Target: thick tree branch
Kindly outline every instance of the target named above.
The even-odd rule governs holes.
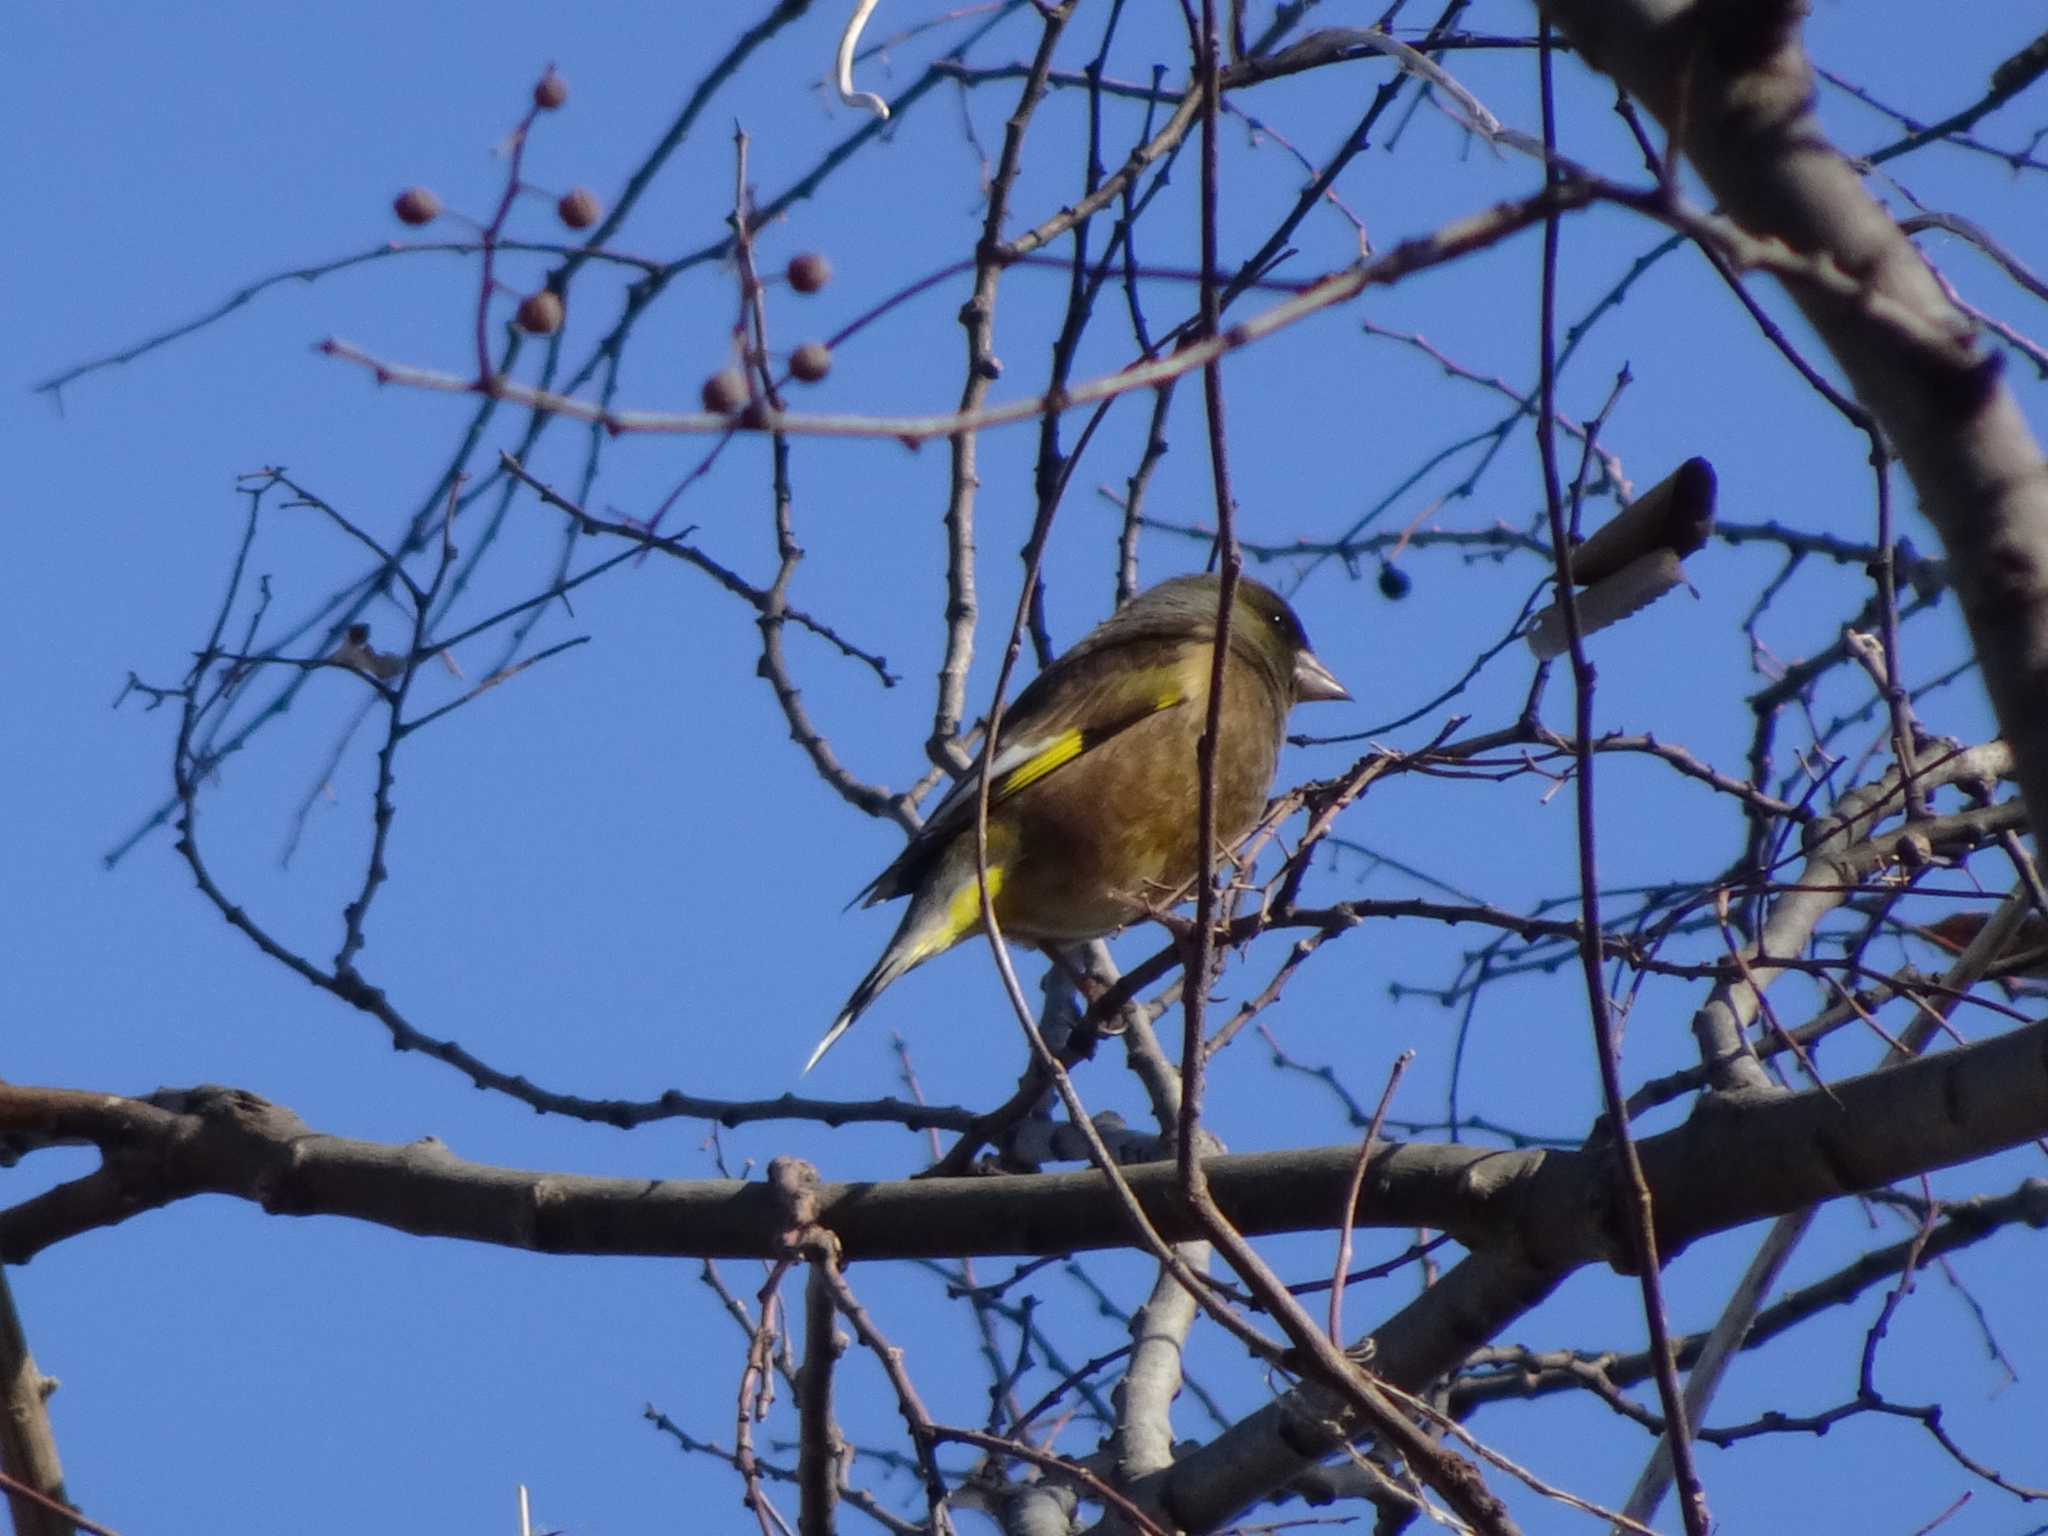
[[[4,1274],[0,1274],[0,1468],[41,1498],[8,1490],[8,1506],[16,1536],[71,1536],[77,1525],[51,1505],[68,1504],[60,1461],[44,1401],[56,1383],[39,1372],[31,1353]]]
[[[592,1178],[469,1164],[432,1139],[397,1147],[316,1134],[290,1112],[242,1091],[213,1087],[139,1098],[0,1084],[0,1132],[99,1145],[102,1168],[0,1212],[0,1261],[21,1263],[59,1241],[201,1193],[249,1199],[275,1214],[351,1216],[399,1230],[547,1252],[773,1258],[780,1228],[771,1192],[760,1183]],[[1674,1253],[1700,1236],[1999,1151],[2048,1132],[2048,1020],[1969,1046],[1797,1095],[1709,1098],[1685,1125],[1638,1143],[1658,1212],[1658,1242]],[[1354,1215],[1355,1226],[1436,1227],[1472,1247],[1511,1253],[1547,1283],[1585,1262],[1625,1262],[1606,1153],[1388,1142],[1373,1153]],[[821,1184],[817,1218],[855,1259],[1067,1252],[1126,1245],[1129,1233],[1094,1172],[1056,1175]],[[1219,1207],[1247,1235],[1329,1229],[1353,1173],[1355,1146],[1220,1157],[1206,1163]],[[1174,1197],[1170,1164],[1133,1167],[1129,1182],[1161,1234],[1178,1241],[1198,1235]],[[1456,1359],[1389,1365],[1383,1337],[1380,1372],[1402,1386],[1418,1386]]]

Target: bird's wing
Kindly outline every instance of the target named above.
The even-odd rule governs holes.
[[[1005,719],[990,771],[990,811],[1142,721],[1195,698],[1206,683],[1207,658],[1182,648],[1179,657],[1148,670],[1157,687],[1133,699],[1119,699],[1120,708],[1105,708],[1103,695],[1129,693],[1129,673],[1106,675],[1093,685],[1079,685],[1070,677],[1061,679],[1049,696],[1035,697],[1039,680],[1025,690]],[[973,819],[981,771],[980,756],[958,779],[896,860],[854,900],[868,904],[890,899],[912,889],[925,862]]]

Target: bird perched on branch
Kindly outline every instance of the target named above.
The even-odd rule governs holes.
[[[1047,667],[1004,713],[992,752],[987,829],[989,891],[1001,931],[1021,940],[1062,943],[1098,938],[1181,898],[1198,872],[1199,742],[1206,725],[1221,586],[1217,575],[1173,578],[1139,595]],[[1214,784],[1219,856],[1251,830],[1265,808],[1288,713],[1295,703],[1351,697],[1311,650],[1299,618],[1278,594],[1251,579],[1238,580],[1232,609]],[[888,984],[982,929],[974,827],[982,760],[978,757],[896,859],[855,899],[867,905],[908,895],[911,904],[887,949],[853,992],[805,1066],[807,1072]]]

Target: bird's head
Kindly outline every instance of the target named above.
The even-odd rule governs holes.
[[[1257,629],[1276,657],[1284,655],[1295,702],[1350,700],[1351,695],[1313,651],[1299,617],[1278,593],[1258,582],[1242,577],[1238,583],[1235,606],[1239,621]]]

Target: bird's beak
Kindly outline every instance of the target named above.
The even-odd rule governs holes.
[[[1312,652],[1303,649],[1296,656],[1293,677],[1293,692],[1297,702],[1322,701],[1347,701],[1352,697],[1347,690]]]

